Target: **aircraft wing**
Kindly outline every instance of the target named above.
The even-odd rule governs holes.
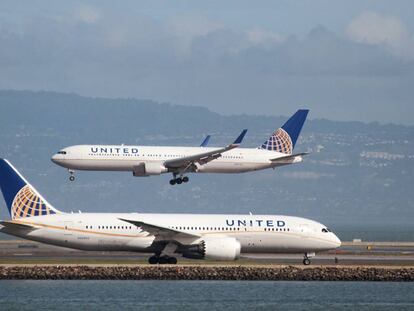
[[[306,152],[304,153],[300,153],[288,155],[272,159],[270,159],[271,162],[276,164],[280,162],[281,164],[285,164],[291,160],[295,160],[296,157],[300,157],[301,160],[302,156],[304,156],[310,154]]]
[[[132,224],[151,234],[157,237],[170,239],[179,237],[194,238],[198,238],[201,236],[199,235],[186,232],[157,225],[149,223],[136,220],[131,220],[119,218],[121,220]]]
[[[219,148],[205,152],[189,156],[168,160],[164,162],[164,166],[168,168],[175,169],[181,169],[179,168],[185,169],[191,166],[191,164],[198,163],[202,165],[207,163],[220,157],[222,153],[238,147],[242,141],[247,131],[245,128],[233,143],[222,148]]]

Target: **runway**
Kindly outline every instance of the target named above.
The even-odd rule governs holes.
[[[81,251],[47,245],[35,242],[23,240],[0,240],[0,264],[4,265],[15,264],[13,265],[28,264],[61,264],[112,265],[123,265],[146,264],[148,257],[152,254],[142,254],[126,252],[97,252]],[[339,266],[359,265],[364,266],[395,266],[414,267],[414,242],[343,242],[343,245],[337,250],[330,252],[319,253],[312,260],[312,265],[319,265],[328,266],[332,265]],[[233,262],[226,262],[226,265],[302,265],[303,254],[244,254],[241,258]],[[191,260],[178,257],[179,264],[206,265],[223,264],[223,262],[212,261],[208,260]]]

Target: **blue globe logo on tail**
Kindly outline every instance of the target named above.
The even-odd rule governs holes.
[[[10,214],[11,219],[16,219],[28,217],[41,216],[61,213],[47,202],[36,190],[33,186],[31,186],[17,170],[5,159],[0,159],[0,188]]]
[[[36,216],[55,214],[55,212],[48,207],[37,194],[33,191],[29,185],[26,185],[17,193],[13,201],[12,205],[11,214],[11,218],[14,219]]]
[[[275,131],[259,148],[291,155],[303,126],[307,116],[309,110],[305,109],[300,109],[290,118],[286,122],[283,126]]]
[[[267,141],[262,144],[261,149],[264,149],[278,152],[288,154],[292,154],[293,150],[293,146],[292,141],[289,135],[286,131],[279,127]]]

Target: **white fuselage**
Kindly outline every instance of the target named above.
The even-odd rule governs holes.
[[[193,233],[194,237],[186,235],[176,237],[175,241],[183,245],[193,245],[208,237],[233,237],[240,243],[241,253],[305,253],[323,251],[340,247],[340,240],[322,224],[308,219],[296,217],[272,215],[238,215],[182,214],[100,213],[78,213],[74,214],[59,214],[22,218],[13,220],[14,223],[33,226],[36,230],[30,230],[5,227],[0,231],[24,238],[49,244],[84,250],[130,251],[135,252],[157,252],[157,241],[163,240],[144,231],[139,227],[120,219],[135,220],[153,224],[187,233]]]
[[[89,145],[78,145],[69,147],[63,149],[52,157],[52,161],[59,165],[69,169],[76,170],[119,171],[133,171],[136,166],[141,163],[157,165],[161,167],[166,161],[194,155],[213,150],[218,148],[202,147],[177,147],[155,146]],[[286,156],[287,154],[255,148],[236,148],[231,150],[224,152],[221,157],[203,165],[197,164],[197,169],[193,172],[208,173],[239,173],[265,169],[298,162],[302,160],[300,157],[276,163],[270,160],[280,157]],[[154,175],[170,172],[170,170],[166,169],[154,173]]]

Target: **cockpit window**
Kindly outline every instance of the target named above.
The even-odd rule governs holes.
[[[59,151],[56,153],[61,154],[63,154],[64,155],[68,153],[65,151]]]
[[[331,232],[331,230],[327,228],[322,228],[322,232],[326,233]]]

